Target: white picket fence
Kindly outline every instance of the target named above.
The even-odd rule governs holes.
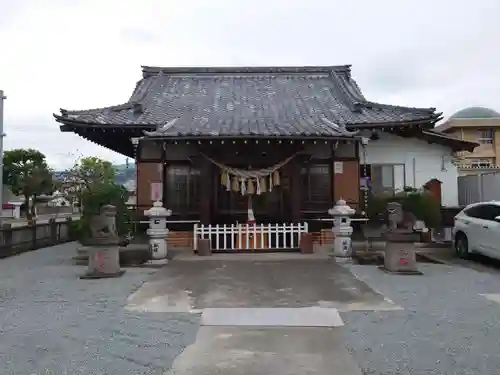
[[[301,235],[308,232],[308,225],[305,221],[304,223],[288,224],[268,224],[250,225],[246,224],[218,225],[203,225],[195,224],[193,232],[193,244],[194,250],[198,250],[198,241],[201,239],[209,239],[212,251],[245,250],[281,250],[299,248]]]

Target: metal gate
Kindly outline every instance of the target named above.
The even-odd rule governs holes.
[[[473,203],[485,201],[500,200],[500,172],[488,172],[484,173],[478,173],[478,174],[462,176],[458,177],[458,183],[459,205],[464,206]]]

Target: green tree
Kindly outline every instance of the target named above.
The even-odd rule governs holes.
[[[25,207],[27,215],[34,214],[34,210],[36,197],[42,194],[48,194],[52,193],[54,187],[52,179],[52,172],[47,164],[45,155],[39,151],[32,149],[15,149],[4,152],[4,183],[9,186],[14,194],[23,196],[25,199]],[[31,197],[31,211],[29,205],[30,199]]]
[[[102,183],[106,184],[115,182],[116,172],[111,162],[95,157],[87,157],[79,160],[75,164],[68,172],[68,176],[82,184],[87,185],[87,186],[96,183]]]

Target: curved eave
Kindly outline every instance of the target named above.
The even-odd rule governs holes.
[[[479,144],[475,142],[467,141],[458,139],[442,134],[430,131],[425,131],[425,129],[422,133],[422,138],[427,141],[431,143],[436,143],[451,147],[453,151],[466,151],[473,152],[475,148],[479,146]]]
[[[61,132],[72,132],[86,140],[103,147],[126,156],[134,158],[134,148],[131,142],[131,137],[140,137],[144,128],[149,128],[143,125],[133,126],[107,125],[103,124],[91,124],[91,125],[72,120],[62,116],[55,117],[57,121],[61,123],[60,128]],[[156,129],[156,125],[148,127],[152,129]]]
[[[356,129],[379,128],[404,127],[413,126],[429,127],[434,126],[434,124],[442,119],[441,114],[435,114],[438,116],[414,120],[406,120],[387,122],[374,122],[360,123],[348,122],[344,126]],[[62,115],[53,114],[57,122],[61,123],[70,127],[80,127],[103,128],[142,128],[146,131],[149,127],[154,130],[161,124],[151,123],[128,123],[124,124],[114,123],[101,123],[82,120],[72,119]],[[72,131],[70,130],[61,130],[64,131]]]
[[[56,121],[64,125],[67,125],[66,129],[79,127],[111,129],[144,128],[148,128],[155,129],[161,124],[153,123],[108,123],[96,122],[78,119],[74,119],[64,116],[53,114]],[[71,130],[61,130],[64,131],[73,131]]]

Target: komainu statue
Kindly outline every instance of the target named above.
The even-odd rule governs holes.
[[[100,214],[92,217],[90,224],[91,235],[92,239],[96,239],[103,240],[105,239],[116,240],[118,237],[116,226],[116,208],[111,205],[106,205],[101,208]]]
[[[401,204],[396,202],[390,202],[387,204],[388,218],[390,225],[390,229],[396,229],[400,223],[402,223],[404,217],[404,213]]]

